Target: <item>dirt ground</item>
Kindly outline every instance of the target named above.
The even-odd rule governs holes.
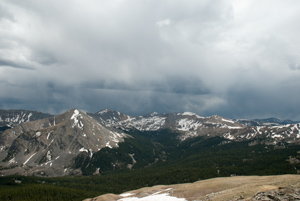
[[[164,193],[168,193],[172,196],[179,198],[184,198],[189,201],[212,200],[210,201],[235,200],[252,200],[255,195],[260,192],[264,192],[274,190],[285,187],[296,188],[300,188],[300,175],[280,175],[278,176],[239,176],[229,177],[215,178],[206,180],[198,181],[194,183],[181,184],[173,185],[163,185],[151,187],[144,188],[127,192],[125,193],[130,193],[132,197],[137,197],[141,198],[159,192]],[[101,201],[106,200],[115,201],[124,197],[121,195],[106,194],[92,199],[87,199],[84,201]]]

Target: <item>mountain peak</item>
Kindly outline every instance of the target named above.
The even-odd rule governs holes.
[[[104,114],[105,114],[109,112],[111,112],[113,111],[108,109],[104,109],[96,113],[101,115]]]

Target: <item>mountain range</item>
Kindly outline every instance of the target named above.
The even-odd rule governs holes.
[[[87,113],[74,108],[60,115],[43,114],[39,112],[20,110],[0,110],[0,175],[9,175],[13,174],[47,176],[82,175],[102,174],[106,172],[166,166],[166,164],[174,166],[182,166],[200,163],[208,153],[214,153],[210,161],[205,168],[214,167],[215,175],[225,171],[222,164],[215,161],[216,153],[222,149],[233,150],[240,146],[247,151],[239,158],[234,160],[254,161],[258,154],[250,155],[259,146],[259,153],[266,154],[271,154],[280,149],[286,151],[297,150],[300,143],[300,123],[288,120],[282,121],[275,118],[250,120],[229,119],[216,115],[206,117],[190,112],[163,114],[152,113],[147,115],[134,117],[111,110],[104,110],[94,113]],[[300,169],[295,164],[299,163],[297,151],[293,151],[293,156],[287,156],[281,161],[296,172]],[[235,170],[226,174],[235,174]]]

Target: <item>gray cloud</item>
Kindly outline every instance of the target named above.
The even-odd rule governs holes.
[[[300,16],[299,2],[295,0],[287,1],[241,1],[237,0],[195,1],[142,1],[134,0],[113,2],[108,0],[83,2],[67,0],[59,3],[47,0],[41,2],[31,1],[5,0],[0,3],[0,22],[0,53],[1,57],[0,80],[0,99],[2,108],[13,108],[20,107],[56,113],[75,107],[93,112],[100,109],[109,108],[132,114],[141,114],[154,111],[163,112],[193,111],[203,115],[219,114],[230,117],[238,118],[275,116],[281,118],[300,119],[299,110],[296,106],[299,101],[299,67],[300,63],[299,28],[296,24]],[[32,69],[28,72],[21,69]]]
[[[26,69],[30,70],[34,69],[33,67],[27,64],[14,62],[15,61],[11,61],[1,60],[0,58],[0,67],[10,67],[15,68]]]

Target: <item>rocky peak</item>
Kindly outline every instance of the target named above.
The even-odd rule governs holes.
[[[75,108],[62,114],[48,118],[24,123],[13,128],[5,131],[0,137],[1,148],[0,161],[7,166],[15,167],[6,171],[25,174],[23,166],[30,166],[29,172],[45,172],[42,174],[54,175],[62,175],[70,173],[70,165],[73,158],[82,153],[87,154],[87,157],[91,158],[93,154],[101,149],[106,147],[110,148],[117,147],[119,142],[123,142],[124,138],[128,136],[120,131],[113,129],[109,129],[85,113]]]

